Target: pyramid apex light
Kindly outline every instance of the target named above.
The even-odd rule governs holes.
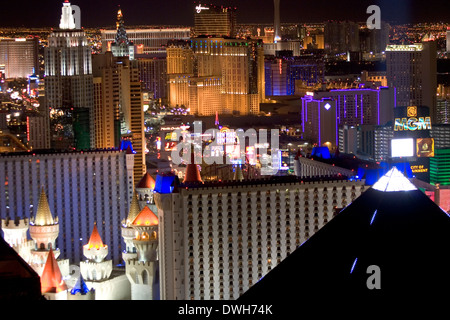
[[[395,166],[391,169],[375,183],[372,187],[373,189],[385,192],[407,191],[418,190]]]

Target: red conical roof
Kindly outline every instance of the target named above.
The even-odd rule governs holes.
[[[89,241],[88,245],[87,245],[89,249],[94,248],[98,249],[105,246],[104,245],[102,241],[102,240],[97,228],[96,224],[95,224]]]
[[[191,154],[191,160],[189,164],[187,164],[185,175],[183,182],[184,183],[203,183],[199,169],[196,163],[195,162],[195,157],[193,151]]]
[[[156,183],[153,177],[147,172],[146,173],[140,181],[136,188],[143,188],[154,189],[155,187],[155,183]]]
[[[42,293],[58,293],[68,289],[62,277],[60,269],[51,248],[46,262],[43,272],[41,276],[41,289]]]
[[[153,226],[158,225],[159,222],[157,217],[155,214],[149,207],[145,206],[141,211],[137,217],[135,219],[132,224],[134,225],[141,226]]]

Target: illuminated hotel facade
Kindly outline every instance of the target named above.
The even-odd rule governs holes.
[[[388,87],[395,88],[396,102],[396,106],[425,106],[430,108],[430,114],[433,124],[436,120],[437,88],[437,72],[436,43],[433,41],[429,41],[410,45],[388,45],[386,48],[386,62]]]
[[[264,73],[264,49],[260,40],[253,40],[218,38],[208,38],[198,37],[186,42],[173,42],[167,49],[167,64],[169,99],[169,104],[173,106],[184,105],[188,108],[190,113],[206,116],[221,114],[233,114],[246,115],[259,113],[259,105],[265,98]]]
[[[73,139],[72,145],[79,149],[87,149],[94,145],[94,122],[89,120],[93,117],[93,108],[94,104],[93,95],[93,83],[91,50],[85,32],[78,25],[79,21],[75,24],[70,3],[65,2],[62,10],[63,12],[60,25],[60,29],[53,30],[48,39],[48,46],[45,50],[44,54],[45,68],[45,89],[46,107],[56,113],[63,113],[66,117],[70,117],[72,122],[68,127],[73,133],[72,139]],[[65,137],[69,144],[61,147],[65,148],[70,147],[71,140]]]
[[[197,37],[202,35],[220,37],[229,37],[233,38],[236,37],[237,20],[236,19],[236,7],[228,7],[212,5],[206,6],[200,4],[196,6],[194,16],[194,32]]]
[[[104,232],[102,237],[110,248],[110,257],[116,265],[122,261],[121,253],[123,246],[121,238],[117,236],[121,221],[126,216],[133,191],[132,181],[133,177],[134,155],[118,149],[105,151],[64,152],[60,153],[46,152],[41,152],[22,154],[5,154],[0,157],[0,219],[29,218],[34,214],[37,207],[42,187],[47,195],[49,207],[55,217],[58,216],[60,232],[56,245],[61,251],[62,256],[69,259],[73,264],[83,260],[83,246],[88,238],[92,227],[96,223]]]
[[[339,126],[344,125],[353,126],[369,124],[370,125],[381,125],[393,119],[394,99],[393,90],[387,87],[371,87],[369,86],[356,89],[345,89],[318,91],[310,92],[302,98],[302,122],[304,138],[320,145],[328,143],[332,146],[339,146]]]
[[[38,38],[17,38],[13,39],[7,38],[0,38],[0,66],[4,65],[5,74],[5,78],[26,78],[34,73],[34,71],[38,72],[39,66],[39,62],[38,60],[39,56],[38,52],[39,48],[39,42]]]
[[[228,183],[182,184],[175,190],[162,191],[158,189],[159,182],[171,177],[157,176],[154,199],[158,209],[159,226],[160,272],[161,299],[207,299],[236,299],[311,236],[333,217],[337,209],[347,206],[365,190],[364,182],[333,178],[305,178],[303,181],[296,177],[276,178],[266,180],[242,181],[232,181]]]
[[[136,54],[148,54],[154,56],[165,56],[165,47],[170,40],[187,40],[191,37],[191,32],[190,28],[158,28],[126,29],[128,40],[136,46]],[[101,30],[102,52],[111,51],[111,44],[115,42],[117,30]]]

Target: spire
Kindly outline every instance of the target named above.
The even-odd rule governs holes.
[[[34,225],[43,226],[52,225],[56,224],[56,222],[52,215],[44,188],[43,186],[41,190],[38,206],[34,219]]]
[[[235,169],[235,171],[233,179],[235,181],[243,181],[244,179],[244,177],[242,171],[241,165],[237,165]]]
[[[216,111],[215,120],[215,126],[219,126],[220,122],[219,124],[219,120],[218,111]]]
[[[117,35],[116,33],[115,43],[119,45],[123,44],[125,45],[129,45],[129,41],[127,35],[124,24],[124,20],[122,12],[120,6],[119,7],[117,17],[116,25],[117,29]]]
[[[68,289],[62,277],[60,269],[53,253],[53,249],[50,249],[46,263],[44,267],[43,272],[41,278],[41,289],[42,293],[58,293]]]
[[[75,21],[73,14],[73,10],[71,5],[69,1],[65,0],[64,4],[63,2],[62,13],[59,28],[62,29],[74,29],[76,28]]]
[[[155,214],[149,207],[145,206],[139,214],[135,219],[132,224],[134,225],[141,226],[154,226],[159,224],[158,218]]]
[[[129,212],[127,217],[126,224],[127,226],[133,222],[139,214],[140,213],[140,209],[138,199],[136,194],[134,191],[130,206]]]
[[[196,163],[195,162],[195,156],[193,150],[191,153],[191,160],[189,164],[187,164],[185,175],[183,182],[184,183],[203,183],[199,169]]]
[[[104,245],[102,241],[102,240],[97,227],[95,223],[94,226],[88,245],[88,248],[94,248],[98,249],[105,246]]]
[[[90,291],[87,286],[82,276],[81,272],[80,271],[79,277],[75,285],[70,292],[73,295],[80,293],[81,295],[85,295],[89,293]]]

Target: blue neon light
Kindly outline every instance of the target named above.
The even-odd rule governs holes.
[[[370,222],[370,224],[371,226],[377,213],[377,210],[375,210],[375,211]]]
[[[356,263],[358,259],[359,258],[356,258],[353,263],[352,268],[351,267],[350,273],[352,273],[355,267]]]

